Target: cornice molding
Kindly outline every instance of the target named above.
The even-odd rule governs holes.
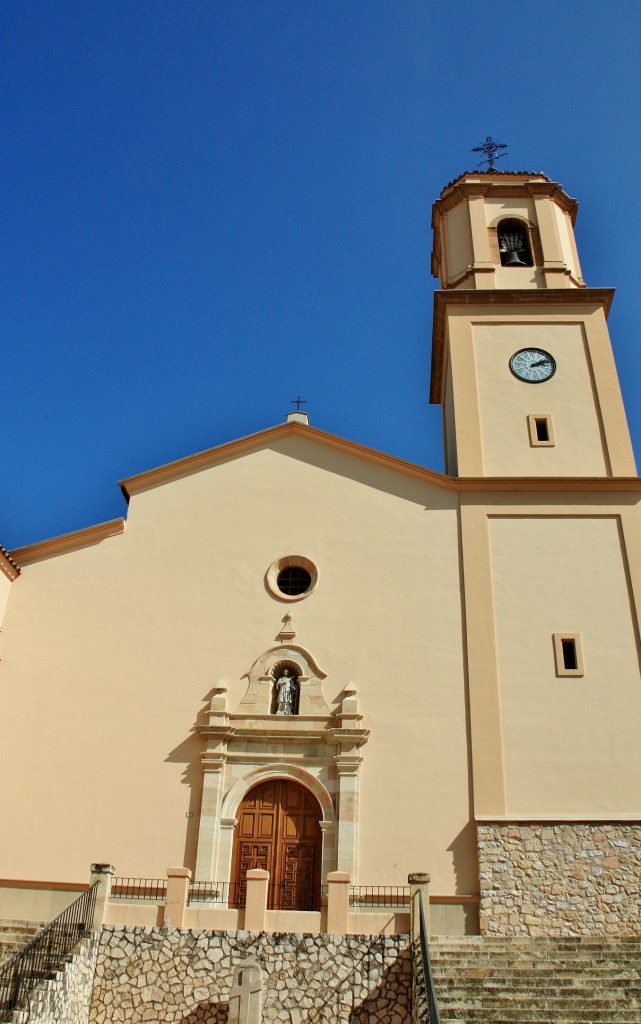
[[[254,449],[258,449],[290,436],[296,436],[315,441],[325,446],[390,469],[428,481],[450,490],[454,489],[451,478],[432,470],[307,425],[295,422],[286,422],[260,432],[184,458],[120,481],[119,485],[128,501],[135,494],[208,467],[224,460],[234,458]]]
[[[641,813],[637,812],[629,813],[622,813],[608,814],[603,813],[551,814],[537,814],[485,815],[475,814],[475,821],[484,824],[540,824],[544,825],[550,823],[586,824],[629,823],[641,823]]]
[[[641,493],[641,477],[586,477],[560,476],[558,477],[467,477],[449,478],[454,480],[457,491],[461,494],[474,493],[481,496],[485,492],[509,492],[566,493],[571,496],[575,492],[601,494],[610,492],[619,493]]]
[[[495,180],[480,180],[475,175],[473,180],[459,179],[446,188],[433,205],[432,227],[434,227],[439,216],[453,208],[465,197],[491,197],[492,195],[510,198],[521,198],[525,195],[534,198],[546,197],[551,199],[570,216],[572,224],[574,225],[578,209],[578,201],[568,196],[559,184],[537,176],[515,175],[510,178],[506,177]]]
[[[614,288],[582,288],[543,289],[444,289],[434,292],[434,305],[430,397],[430,404],[439,404],[443,403],[445,330],[448,309],[452,307],[505,307],[511,311],[517,308],[522,312],[524,307],[557,306],[590,306],[602,308],[607,319],[614,294]]]
[[[14,550],[9,554],[22,566],[50,557],[86,547],[98,543],[107,538],[123,533],[125,528],[125,521],[123,517],[29,545]]]
[[[0,547],[0,571],[11,582],[17,578],[20,574],[20,569],[8,551],[1,546]]]

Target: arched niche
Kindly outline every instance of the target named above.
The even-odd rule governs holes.
[[[278,672],[286,667],[295,676],[298,692],[297,716],[328,716],[331,710],[322,692],[322,681],[326,676],[311,654],[299,645],[288,643],[275,646],[262,653],[255,661],[247,673],[248,686],[243,699],[235,710],[235,714],[260,716],[273,714],[276,708],[275,691]]]

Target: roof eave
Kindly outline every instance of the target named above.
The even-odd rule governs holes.
[[[264,430],[121,480],[119,485],[128,501],[135,494],[163,483],[206,468],[224,460],[237,457],[252,449],[263,447],[288,436],[306,437],[324,445],[403,473],[421,477],[447,489],[452,489],[452,478],[391,455],[387,454],[308,425],[295,422],[287,422]]]

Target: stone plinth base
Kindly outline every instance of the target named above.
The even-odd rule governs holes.
[[[480,884],[480,926],[482,935],[549,937],[597,935],[606,936],[641,935],[641,823],[484,823],[478,823],[478,841]]]

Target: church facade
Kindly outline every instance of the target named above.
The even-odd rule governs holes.
[[[0,853],[1,878],[69,882],[82,878],[90,861],[109,861],[121,876],[162,877],[168,865],[184,864],[196,878],[241,893],[248,868],[268,868],[273,906],[317,908],[328,872],[347,872],[354,886],[402,886],[412,870],[430,872],[432,898],[463,908],[478,904],[480,930],[492,934],[639,933],[641,852],[641,702],[639,608],[641,600],[641,495],[607,327],[612,290],[585,287],[573,234],[577,203],[543,174],[488,172],[466,173],[446,187],[434,207],[433,271],[440,281],[434,312],[430,401],[442,404],[446,473],[439,474],[315,429],[299,411],[277,427],[124,480],[128,517],[0,555],[0,749],[3,817],[11,832]]]

